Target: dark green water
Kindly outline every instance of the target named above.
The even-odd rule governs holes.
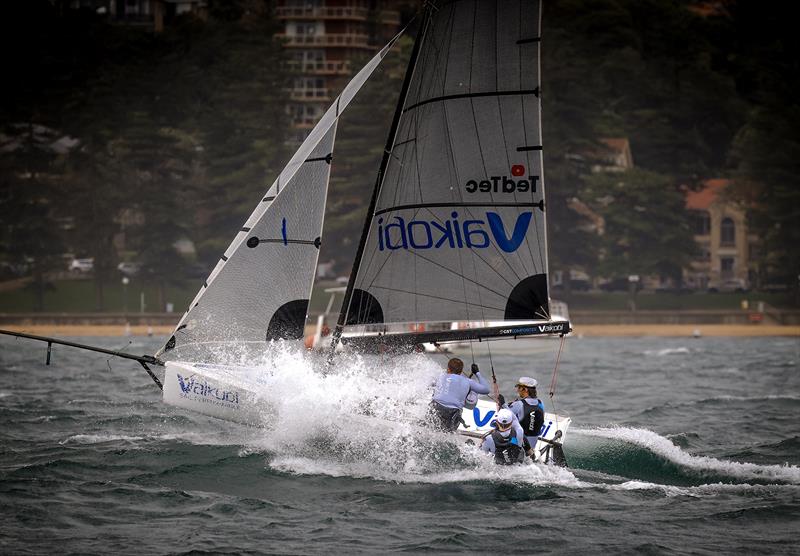
[[[787,338],[649,339],[570,339],[561,365],[556,407],[574,419],[565,446],[571,469],[537,466],[497,468],[452,438],[423,431],[413,423],[425,405],[421,396],[443,359],[357,364],[324,378],[288,363],[278,371],[272,387],[278,399],[276,412],[265,418],[268,429],[239,426],[165,406],[148,377],[132,363],[102,358],[65,348],[56,348],[53,366],[45,368],[42,344],[0,339],[0,553],[163,554],[206,553],[314,553],[445,552],[722,554],[735,553],[797,554],[800,537],[800,341]],[[520,373],[549,383],[557,342],[495,343],[492,357],[506,395]],[[161,344],[155,340],[136,340],[130,351],[149,354]],[[122,339],[81,338],[86,342],[119,349],[127,342]],[[359,407],[384,418],[355,416]],[[478,361],[487,368],[487,353],[481,350]]]

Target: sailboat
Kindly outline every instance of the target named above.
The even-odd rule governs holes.
[[[329,349],[331,359],[337,346],[367,354],[412,351],[422,343],[479,342],[570,333],[569,321],[551,318],[548,295],[546,213],[542,164],[539,64],[541,4],[538,0],[438,0],[427,3],[411,55]],[[230,345],[263,347],[266,342],[296,342],[301,345],[319,250],[324,237],[323,221],[339,117],[397,40],[396,36],[359,71],[339,95],[265,194],[223,255],[160,352],[137,359],[161,386],[147,364],[164,364],[163,402],[231,421],[259,424],[268,410],[259,392],[263,385],[248,379],[247,367],[224,361]],[[489,431],[497,401],[485,399],[463,413],[461,434],[478,437]],[[546,413],[540,461],[548,459],[550,445],[560,445],[570,423],[569,417]],[[452,328],[452,322],[472,322],[469,328]]]
[[[340,343],[362,352],[412,349],[421,344],[567,334],[569,321],[551,319],[547,287],[547,253],[540,117],[539,49],[540,2],[525,0],[429,2],[413,49],[332,340],[331,351]],[[396,37],[348,84],[277,179],[223,256],[158,356],[162,358],[187,347],[198,348],[238,342],[302,338],[320,239],[338,116],[393,44]],[[181,361],[166,362],[164,402],[220,417],[247,422],[261,419],[257,384],[247,384],[238,368]],[[484,435],[497,408],[493,400],[481,400],[475,408],[464,411],[462,433]],[[547,414],[544,439],[563,439],[570,418]],[[473,323],[469,328],[451,329],[453,320]],[[409,331],[407,323],[429,324]]]

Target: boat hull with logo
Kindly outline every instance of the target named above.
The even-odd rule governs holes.
[[[252,370],[245,367],[179,362],[166,362],[163,386],[163,400],[166,404],[221,419],[259,427],[270,421],[273,411],[272,404],[257,392],[264,392],[265,386],[247,378]],[[536,462],[548,463],[554,460],[553,448],[563,443],[566,432],[571,422],[570,417],[546,413],[540,442],[536,445]],[[480,439],[492,430],[492,421],[497,408],[493,400],[480,399],[474,409],[464,409],[462,413],[463,425],[459,427],[458,434],[468,438]]]
[[[167,404],[225,420],[252,425],[257,425],[262,422],[270,408],[257,394],[258,390],[255,384],[248,384],[243,378],[242,368],[229,366],[181,362],[166,362],[163,386],[163,401]]]
[[[570,417],[549,413],[545,413],[542,433],[535,447],[536,461],[540,463],[562,463],[563,454],[560,450],[571,422]],[[458,433],[467,437],[480,439],[492,431],[492,421],[497,409],[494,400],[480,399],[473,409],[464,408],[462,412],[462,419],[464,423],[458,428]]]

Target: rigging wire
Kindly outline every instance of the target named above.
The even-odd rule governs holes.
[[[557,382],[558,375],[558,371],[560,360],[564,345],[566,336],[562,332],[561,337],[560,344],[555,363],[549,389],[549,397],[553,400],[555,393]]]
[[[557,381],[560,359],[563,349],[565,343],[566,335],[562,333],[560,336],[560,344],[555,363],[551,380],[549,391],[550,402],[553,408],[553,412],[556,426],[556,430],[561,430],[560,427],[559,418],[555,401],[555,393]]]

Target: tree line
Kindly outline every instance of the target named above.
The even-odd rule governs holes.
[[[181,17],[159,34],[111,24],[92,13],[57,9],[45,0],[3,5],[3,55],[10,81],[3,86],[0,128],[0,260],[29,262],[39,292],[45,289],[48,271],[63,266],[63,252],[95,258],[96,306],[103,308],[103,287],[114,279],[119,255],[113,239],[122,231],[148,279],[163,286],[185,275],[173,244],[182,237],[192,239],[201,262],[210,269],[290,154],[291,124],[285,108],[292,75],[286,50],[273,37],[280,28],[268,2],[259,0],[211,0],[208,20]],[[794,184],[800,159],[797,50],[786,12],[751,0],[712,2],[640,0],[545,0],[542,45],[544,150],[552,269],[582,268],[596,275],[656,274],[677,279],[696,253],[684,194],[710,177],[731,177],[730,197],[748,207],[750,227],[760,238],[759,268],[796,288],[800,265],[799,189]],[[346,114],[337,141],[322,258],[336,258],[341,272],[349,271],[348,255],[361,233],[366,197],[372,188],[411,43],[407,38],[389,57]],[[596,149],[606,137],[629,137],[636,168],[622,173],[592,173],[579,155]],[[606,233],[599,236],[573,208],[576,199],[604,219]]]
[[[717,177],[731,178],[733,184],[725,193],[728,199],[746,208],[750,229],[761,241],[756,258],[761,280],[778,280],[797,290],[799,276],[800,190],[795,183],[800,135],[797,118],[798,47],[784,7],[745,0],[714,2],[639,0],[561,0],[545,3],[543,40],[544,126],[547,185],[551,211],[550,223],[559,241],[552,246],[553,266],[565,268],[580,266],[605,275],[654,274],[679,280],[682,271],[697,253],[683,199],[687,190],[700,188],[704,180]],[[564,155],[594,148],[602,137],[629,137],[636,169],[621,173],[591,173]],[[601,238],[581,224],[581,218],[568,208],[570,199],[580,199],[606,220],[606,232]]]

